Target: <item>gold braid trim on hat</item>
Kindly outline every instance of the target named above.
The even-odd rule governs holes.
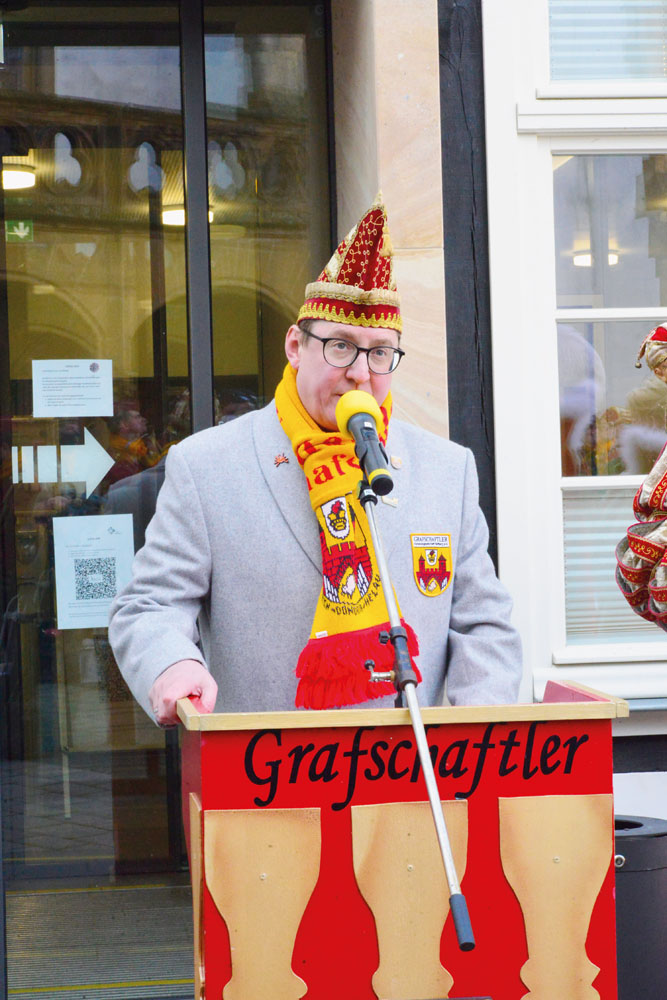
[[[361,221],[347,234],[347,235],[334,252],[330,260],[325,267],[323,273],[327,275],[332,282],[337,278],[344,262],[347,253],[353,241],[356,237]]]
[[[400,314],[387,315],[383,313],[371,316],[363,314],[359,315],[353,312],[346,313],[343,308],[339,309],[333,306],[325,305],[321,303],[311,304],[305,303],[299,311],[297,318],[297,324],[303,319],[321,319],[329,321],[365,327],[391,329],[402,332],[402,320]]]
[[[305,299],[324,298],[337,299],[361,305],[388,305],[400,308],[400,297],[397,290],[387,289],[364,289],[351,285],[316,281],[307,285],[305,291]]]

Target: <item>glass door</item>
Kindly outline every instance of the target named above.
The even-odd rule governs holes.
[[[36,2],[10,5],[0,27],[0,156],[2,161],[0,267],[0,736],[2,847],[0,915],[6,938],[6,964],[0,960],[0,998],[35,993],[44,999],[193,996],[191,900],[180,812],[178,733],[158,729],[132,700],[108,645],[106,623],[110,601],[127,579],[155,506],[169,447],[202,425],[202,413],[221,423],[270,399],[282,369],[282,342],[304,290],[330,254],[325,40],[322,8],[313,4]],[[207,225],[209,234],[193,246],[193,219]],[[201,262],[210,263],[210,282],[202,281]],[[203,164],[199,188],[193,157]],[[206,356],[214,362],[207,382]]]
[[[131,984],[152,980],[140,938],[119,949],[118,914],[125,935],[159,911],[166,914],[163,940],[169,943],[153,995],[183,995],[183,965],[189,950],[188,899],[178,807],[178,753],[132,700],[107,643],[106,620],[110,599],[125,580],[153,509],[169,446],[190,432],[186,323],[180,303],[186,286],[183,234],[164,225],[171,192],[182,190],[183,152],[177,5],[136,4],[132,6],[29,4],[5,16],[0,88],[4,289],[0,309],[3,486],[2,503],[2,631],[3,847],[6,896],[8,990],[63,996],[90,986],[106,995],[108,982]]]

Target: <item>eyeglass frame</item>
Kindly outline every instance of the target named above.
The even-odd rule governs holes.
[[[392,374],[397,368],[406,352],[399,348],[388,345],[383,345],[379,344],[369,348],[361,347],[343,337],[333,337],[323,338],[313,333],[302,327],[297,325],[297,329],[302,333],[309,337],[314,338],[322,344],[322,352],[325,362],[331,366],[341,370],[351,367],[357,360],[359,353],[366,354],[367,364],[370,372],[379,375],[385,375]],[[356,353],[351,361],[344,365],[336,365],[327,359],[325,354],[326,344],[332,341],[337,341],[346,343],[355,348]],[[386,348],[394,352],[394,357],[398,359],[391,369],[385,372],[376,372],[370,365],[370,353],[379,348]]]

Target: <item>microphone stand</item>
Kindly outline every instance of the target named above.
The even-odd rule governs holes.
[[[459,946],[462,951],[470,951],[476,946],[465,898],[461,892],[427,741],[416,692],[417,678],[409,656],[406,630],[402,626],[383,548],[376,523],[374,507],[378,498],[365,477],[359,484],[358,497],[366,513],[376,557],[380,579],[389,616],[390,632],[380,636],[381,642],[391,641],[394,651],[394,670],[387,673],[374,671],[374,661],[368,660],[365,665],[370,672],[372,681],[392,680],[397,690],[397,705],[401,706],[401,695],[408,708],[435,826],[450,894],[449,901]]]

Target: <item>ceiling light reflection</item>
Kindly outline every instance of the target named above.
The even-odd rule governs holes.
[[[573,265],[576,267],[592,267],[593,261],[593,257],[590,251],[583,251],[581,252],[575,252],[572,257]],[[609,251],[607,255],[607,262],[610,267],[616,266],[619,262],[619,253],[616,251]]]
[[[4,166],[2,170],[2,185],[4,190],[15,190],[26,189],[34,187],[36,183],[35,168],[27,165],[12,165],[10,166]]]
[[[186,215],[184,206],[173,206],[163,209],[162,214],[162,221],[163,225],[176,227],[185,225]],[[209,210],[208,215],[209,224],[213,222],[213,212]]]

